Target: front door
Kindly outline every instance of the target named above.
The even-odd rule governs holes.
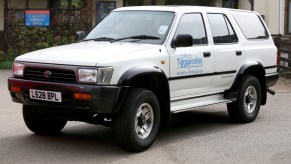
[[[180,34],[190,34],[193,38],[194,45],[190,47],[185,47],[169,48],[170,58],[170,77],[169,81],[171,96],[171,101],[177,101],[192,98],[199,96],[204,95],[210,92],[212,88],[213,84],[214,62],[214,58],[213,53],[212,46],[208,44],[204,21],[201,13],[187,13],[189,14],[184,14],[181,18],[176,32],[174,38]]]

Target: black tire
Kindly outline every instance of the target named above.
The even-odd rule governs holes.
[[[262,93],[260,84],[257,78],[251,75],[246,75],[242,80],[242,82],[240,83],[238,95],[238,100],[235,102],[227,104],[228,113],[229,115],[234,121],[242,123],[246,123],[253,122],[256,118],[258,114],[260,109]],[[244,108],[248,106],[250,107],[248,108]],[[247,90],[249,91],[247,95]]]
[[[112,128],[113,132],[113,136],[118,146],[126,150],[131,151],[138,152],[143,151],[150,147],[153,143],[158,132],[160,124],[160,112],[158,100],[154,93],[148,90],[144,89],[137,88],[130,91],[126,100],[123,106],[123,108],[113,120],[113,124]],[[152,114],[154,117],[147,117],[153,121],[152,125],[150,121],[145,121],[146,117],[145,113],[144,118],[138,114],[138,111],[150,110],[151,108],[151,112],[145,112]],[[152,127],[150,131],[147,129],[143,131],[149,135],[144,135],[141,133],[143,124],[146,125],[150,124],[153,126],[146,126],[148,127]],[[136,123],[136,119],[139,120]],[[140,127],[140,131],[138,130]]]
[[[23,105],[23,115],[24,121],[27,127],[33,132],[40,135],[51,135],[58,134],[65,126],[67,122],[67,120],[60,119],[47,116],[39,113],[37,107],[35,107]]]

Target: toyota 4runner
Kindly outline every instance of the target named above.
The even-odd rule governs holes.
[[[277,64],[277,51],[270,34],[263,20],[257,12],[207,7],[156,6],[146,7],[125,7],[114,10],[101,21],[86,35],[82,32],[77,33],[79,41],[73,44],[40,50],[22,55],[16,58],[13,67],[13,77],[8,79],[9,88],[13,101],[23,104],[23,117],[27,126],[32,132],[43,135],[60,133],[68,121],[81,121],[93,124],[98,124],[112,127],[113,136],[117,144],[124,149],[132,151],[142,151],[151,146],[158,132],[160,125],[166,125],[170,123],[171,114],[191,110],[197,107],[221,103],[225,103],[230,117],[237,122],[246,123],[254,121],[259,113],[260,106],[266,104],[267,92],[274,94],[269,88],[278,81]]]

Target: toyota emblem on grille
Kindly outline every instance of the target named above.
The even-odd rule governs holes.
[[[45,71],[44,74],[45,79],[46,78],[50,78],[52,74],[51,71]]]

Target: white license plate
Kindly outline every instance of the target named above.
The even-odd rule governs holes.
[[[33,99],[46,101],[57,102],[62,102],[62,97],[61,92],[55,92],[49,91],[37,90],[31,89],[29,90],[30,94],[30,98]]]

